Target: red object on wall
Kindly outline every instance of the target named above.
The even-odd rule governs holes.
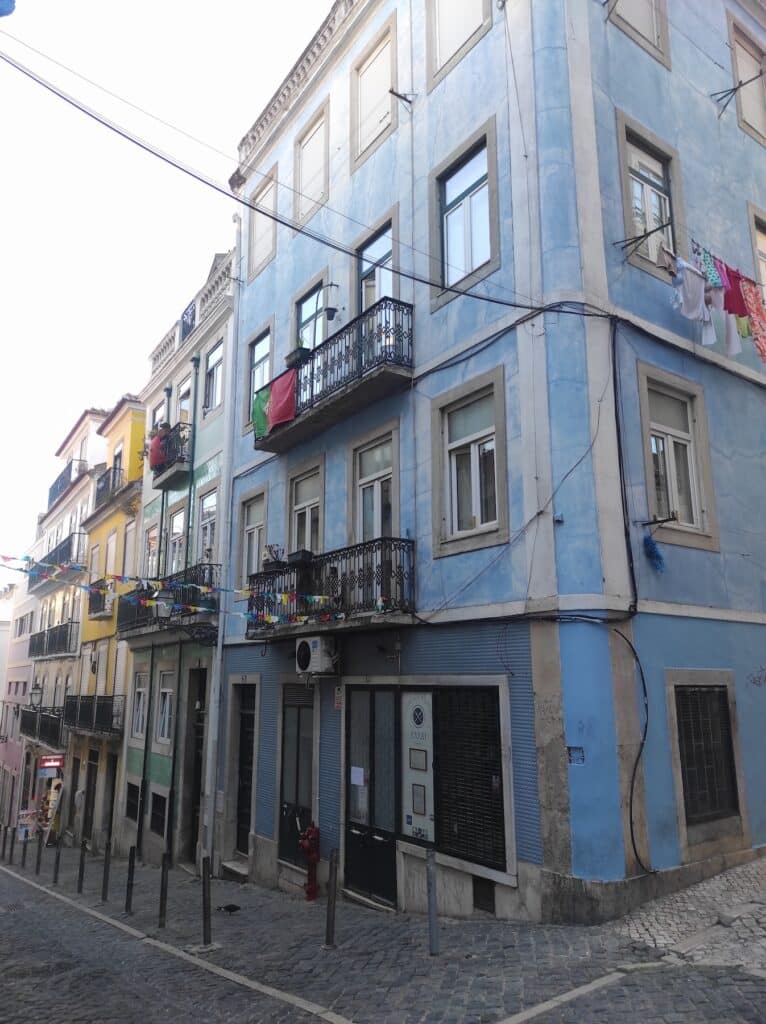
[[[277,425],[294,419],[296,414],[296,385],[297,371],[294,367],[273,380],[271,386],[268,408],[268,424],[270,429]]]
[[[299,845],[307,860],[308,879],[304,886],[306,900],[313,901],[318,896],[317,867],[320,857],[319,839],[320,835],[318,827],[313,823],[299,836]]]

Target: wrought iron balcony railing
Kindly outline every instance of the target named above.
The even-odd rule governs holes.
[[[30,593],[45,587],[52,581],[58,581],[62,583],[72,583],[71,574],[82,571],[85,556],[86,536],[80,532],[71,534],[43,557],[40,562],[32,563],[29,570],[29,578],[28,589]]]
[[[81,460],[70,460],[49,489],[48,502],[48,510],[50,510],[55,503],[82,474],[87,471],[88,467],[87,461]]]
[[[94,508],[99,509],[108,503],[116,492],[120,490],[124,485],[125,481],[125,474],[121,467],[111,467],[98,477],[96,483]]]
[[[28,652],[30,658],[35,658],[76,653],[79,634],[79,622],[70,621],[30,635]]]
[[[25,707],[21,709],[19,729],[20,733],[30,739],[37,740],[47,746],[57,749],[63,749],[65,745],[65,732],[63,718],[63,708],[35,708]]]
[[[125,700],[123,696],[96,696],[90,695],[82,696],[70,695],[65,698],[63,715],[65,724],[74,731],[102,734],[121,735],[124,723],[124,708]]]
[[[159,589],[151,587],[140,587],[120,597],[117,616],[117,631],[122,632],[154,626],[161,628],[174,628],[182,621],[201,613],[189,609],[204,609],[204,614],[215,614],[218,609],[218,596],[214,593],[205,592],[205,588],[218,587],[220,579],[220,564],[201,563],[161,579],[162,585]],[[142,602],[151,601],[149,605]]]
[[[153,478],[155,482],[174,466],[189,464],[189,446],[190,424],[183,422],[179,422],[172,427],[164,442],[163,448],[165,455],[165,462],[153,470]]]
[[[107,616],[112,614],[115,596],[112,590],[112,582],[102,578],[90,584],[93,589],[89,592],[88,599],[88,613],[89,617],[96,617]]]
[[[319,621],[351,617],[357,614],[380,612],[413,612],[415,607],[415,564],[413,539],[381,538],[314,556],[301,565],[290,565],[255,574],[250,577],[251,594],[248,605],[248,637],[261,633],[274,625],[286,624],[307,618]]]

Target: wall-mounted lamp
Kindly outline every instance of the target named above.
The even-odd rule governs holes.
[[[39,682],[35,681],[30,690],[29,698],[30,706],[33,707],[38,708],[42,705],[43,689]]]
[[[326,305],[325,308],[325,314],[328,322],[332,322],[337,314],[338,310],[338,306]],[[325,286],[325,290],[332,288],[339,288],[338,283],[330,282]]]

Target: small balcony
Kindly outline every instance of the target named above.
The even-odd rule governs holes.
[[[202,563],[163,578],[161,589],[138,587],[133,591],[120,596],[117,612],[117,632],[125,638],[125,634],[142,635],[148,632],[178,629],[201,643],[215,644],[217,634],[217,624],[213,618],[218,612],[218,595],[207,591],[220,585],[220,565]]]
[[[153,470],[153,485],[156,489],[165,490],[177,487],[183,484],[187,481],[190,468],[189,460],[190,440],[190,424],[179,421],[170,431],[164,442],[165,460],[162,465]]]
[[[58,500],[80,476],[87,472],[88,466],[87,461],[81,460],[70,460],[49,489],[48,502],[48,511],[52,508]]]
[[[412,305],[385,297],[314,349],[305,351],[305,360],[297,369],[295,383],[295,417],[288,422],[276,425],[264,434],[254,433],[255,450],[282,453],[314,436],[318,432],[338,423],[376,401],[407,388],[411,384],[413,359]]]
[[[72,655],[76,654],[79,636],[79,622],[70,621],[30,635],[28,652],[30,658],[40,658]]]
[[[112,582],[102,578],[90,584],[91,589],[88,596],[88,618],[95,619],[110,618],[112,616],[115,597]]]
[[[21,707],[19,730],[21,735],[56,750],[64,749],[66,745],[66,735],[63,718],[63,708],[41,708]]]
[[[98,477],[96,482],[94,508],[97,510],[109,503],[117,492],[121,490],[125,485],[125,474],[121,467],[111,467]]]
[[[28,592],[43,596],[60,586],[74,583],[85,568],[83,562],[85,556],[86,536],[81,533],[75,533],[68,536],[42,558],[40,562],[31,563],[29,572]]]
[[[65,696],[63,715],[64,723],[73,732],[111,736],[120,736],[123,730],[125,700],[123,696],[73,696]]]
[[[293,633],[296,626],[316,629],[317,625],[338,626],[342,621],[362,625],[373,617],[395,618],[402,615],[409,617],[415,611],[415,575],[414,540],[394,538],[380,538],[318,555],[306,555],[305,559],[295,564],[285,564],[251,576],[246,637],[253,640],[279,627],[289,627]]]

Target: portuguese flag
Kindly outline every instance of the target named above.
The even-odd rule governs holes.
[[[297,371],[294,367],[272,380],[269,385],[257,391],[253,399],[252,412],[252,420],[256,436],[261,437],[269,433],[274,426],[294,419],[296,414],[296,385]]]

